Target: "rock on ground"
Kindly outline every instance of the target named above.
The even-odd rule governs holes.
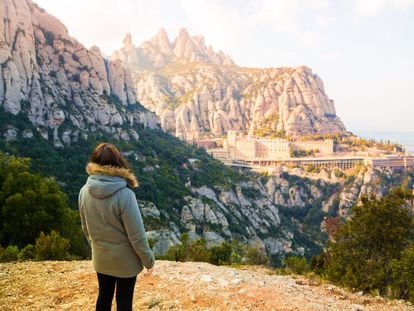
[[[380,298],[374,298],[350,293],[329,284],[316,284],[300,277],[274,275],[270,270],[258,267],[245,267],[241,268],[219,267],[205,263],[157,261],[153,276],[139,276],[136,287],[134,305],[134,310],[305,310],[414,310],[410,304],[402,301],[390,301]],[[24,262],[0,264],[0,310],[93,310],[97,292],[97,280],[90,261],[71,261],[65,262],[48,261],[44,262]]]

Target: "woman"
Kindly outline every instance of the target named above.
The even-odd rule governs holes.
[[[112,144],[104,143],[98,145],[94,150],[86,168],[89,178],[80,191],[79,198],[79,207],[81,218],[82,228],[92,248],[92,259],[99,283],[99,293],[96,305],[96,311],[106,310],[110,311],[116,286],[116,295],[117,311],[132,310],[133,293],[137,275],[145,268],[147,269],[146,276],[153,272],[154,258],[147,241],[142,219],[134,192],[130,189],[138,187],[138,181],[129,168],[126,161],[118,150]]]

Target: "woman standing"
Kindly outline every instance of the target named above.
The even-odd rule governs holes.
[[[80,191],[79,198],[79,207],[81,218],[82,228],[92,248],[92,259],[94,268],[97,273],[99,288],[99,293],[96,305],[96,311],[111,310],[114,292],[116,287],[117,311],[131,310],[136,277],[145,267],[147,270],[146,275],[151,275],[154,264],[154,258],[147,241],[142,219],[134,192],[130,189],[138,187],[137,179],[130,170],[126,161],[118,150],[112,144],[104,143],[98,145],[94,150],[86,168],[89,178]]]

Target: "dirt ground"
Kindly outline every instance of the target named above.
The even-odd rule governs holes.
[[[154,274],[150,277],[139,275],[135,291],[134,310],[304,310],[414,310],[411,304],[401,301],[392,301],[350,293],[329,284],[317,284],[301,277],[273,275],[270,270],[257,267],[234,268],[228,267],[219,267],[205,263],[180,263],[164,261],[157,261]],[[49,261],[45,262],[23,262],[0,264],[0,310],[94,310],[97,291],[96,275],[90,261],[70,261],[64,262]]]

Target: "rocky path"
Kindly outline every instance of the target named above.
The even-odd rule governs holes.
[[[389,301],[379,298],[373,298],[350,293],[328,284],[314,284],[308,280],[289,276],[273,275],[270,270],[255,267],[241,268],[219,267],[204,263],[181,263],[162,261],[157,261],[156,270],[153,276],[139,276],[133,310],[298,310],[414,310],[410,304],[402,301]],[[29,262],[0,264],[0,310],[93,310],[97,291],[96,277],[90,261],[80,261],[58,262],[51,261],[47,262]]]

